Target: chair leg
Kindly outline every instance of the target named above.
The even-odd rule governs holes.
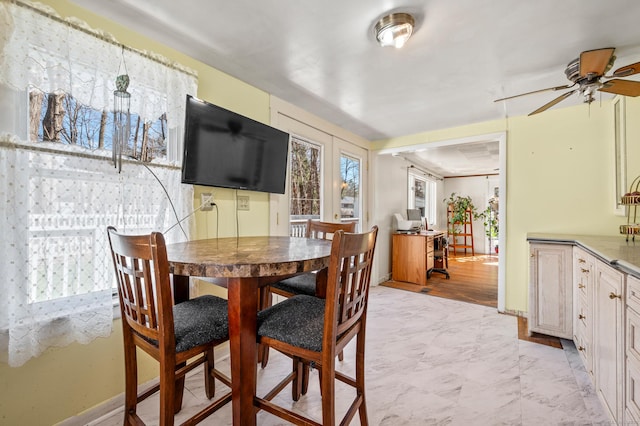
[[[358,409],[359,413],[360,423],[362,425],[367,425],[368,423],[366,403],[365,392],[365,341],[364,330],[362,330],[357,334],[356,353],[356,392],[362,396],[362,401]]]
[[[310,373],[310,367],[308,363],[304,362],[303,365],[302,370],[301,385],[301,393],[302,395],[306,395],[308,390],[309,379]]]
[[[136,349],[131,336],[128,336],[131,342],[127,342],[127,336],[125,335],[124,353],[125,365],[125,415],[124,424],[131,424],[134,420],[128,421],[130,420],[129,415],[136,415],[137,401],[137,393],[138,389],[137,378],[137,360]]]
[[[302,384],[304,375],[303,371],[304,369],[304,363],[299,359],[301,358],[294,357],[292,361],[293,363],[293,369],[296,374],[296,376],[292,383],[292,398],[294,401],[298,401],[302,393],[302,388],[303,388]]]
[[[265,286],[260,288],[259,310],[262,310],[268,307],[272,306],[273,298],[272,294],[269,290],[269,286]],[[269,347],[264,345],[258,344],[258,361],[262,367],[260,368],[265,368],[267,366],[269,355]]]
[[[182,406],[185,380],[185,375],[175,380],[175,399],[174,406],[175,410],[174,413],[176,414],[180,412]],[[176,370],[185,366],[186,362],[177,365]],[[175,378],[175,373],[174,376]]]
[[[206,395],[208,399],[212,399],[215,395],[215,383],[214,370],[215,364],[214,355],[214,351],[213,346],[207,350],[206,355],[206,362],[204,363],[205,387]]]
[[[160,374],[160,413],[159,426],[173,426],[174,422],[174,416],[177,411],[175,404],[177,397],[176,392],[177,394],[178,381],[176,380],[175,371],[171,368],[161,369]]]
[[[323,365],[319,371],[321,376],[322,413],[322,424],[325,426],[335,426],[335,366],[333,362],[331,362],[327,365]]]

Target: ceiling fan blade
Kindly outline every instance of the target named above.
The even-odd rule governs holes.
[[[565,85],[542,89],[537,90],[516,95],[511,96],[495,100],[493,102],[497,102],[511,99],[522,96],[538,93],[548,91],[555,91],[567,89],[572,87],[575,86],[575,83],[571,85]]]
[[[615,48],[603,48],[605,49],[600,49],[585,51],[580,54],[580,76],[585,77],[590,74],[592,75],[601,76],[606,72],[611,65]]]
[[[546,110],[557,104],[570,96],[578,90],[579,89],[575,89],[573,90],[565,93],[556,98],[539,108],[527,115],[531,116],[535,114],[537,114]]]
[[[632,64],[619,68],[618,69],[614,71],[613,76],[616,77],[625,77],[639,73],[640,73],[640,62],[639,62]]]
[[[611,79],[613,80],[606,81],[603,85],[599,90],[605,92],[627,96],[636,97],[640,95],[640,82],[636,81],[617,79]]]

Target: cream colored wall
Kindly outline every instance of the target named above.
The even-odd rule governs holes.
[[[599,235],[618,235],[618,226],[627,220],[613,213],[613,114],[610,101],[605,102],[551,110],[531,117],[518,117],[374,142],[372,148],[376,150],[387,148],[452,139],[503,131],[507,131],[506,242],[506,310],[512,312],[527,312],[528,250],[525,235],[530,232],[552,232]],[[627,97],[627,141],[629,182],[640,173],[640,165],[634,159],[640,158],[640,123],[635,118],[640,114],[640,100]]]

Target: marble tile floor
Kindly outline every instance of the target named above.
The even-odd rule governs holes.
[[[587,373],[572,342],[563,340],[563,350],[518,339],[517,317],[500,314],[493,308],[377,286],[371,289],[367,332],[366,375],[369,424],[382,426],[419,425],[582,425],[610,424],[596,395]],[[318,377],[313,371],[308,394],[295,403],[291,400],[289,387],[276,398],[277,403],[321,420]],[[292,368],[289,359],[272,350],[267,369],[258,371],[258,393],[263,394]],[[199,410],[205,400],[201,369],[187,378],[183,408],[176,422]],[[153,397],[139,405],[139,413],[147,424],[157,424],[158,399]],[[353,398],[351,389],[339,383],[336,387],[337,399],[337,415],[341,418]],[[207,425],[231,425],[231,407],[229,404],[200,424]],[[122,424],[122,408],[90,423],[95,426],[113,426]],[[353,371],[353,343],[345,350],[345,360],[337,367],[349,374]],[[264,412],[259,412],[258,425],[281,425],[285,422]],[[229,365],[228,358],[218,362],[218,367],[228,373]],[[359,425],[357,415],[352,424]]]

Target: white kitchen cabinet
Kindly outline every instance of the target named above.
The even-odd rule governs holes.
[[[529,298],[529,315],[528,319],[529,333],[536,332],[568,339],[573,339],[573,309],[572,278],[573,246],[566,244],[556,244],[530,243],[530,275]]]
[[[595,265],[596,274],[594,300],[594,367],[596,391],[605,407],[614,422],[619,423],[622,419],[623,412],[624,372],[624,333],[623,329],[624,307],[624,295],[625,275],[602,261],[597,261]]]

